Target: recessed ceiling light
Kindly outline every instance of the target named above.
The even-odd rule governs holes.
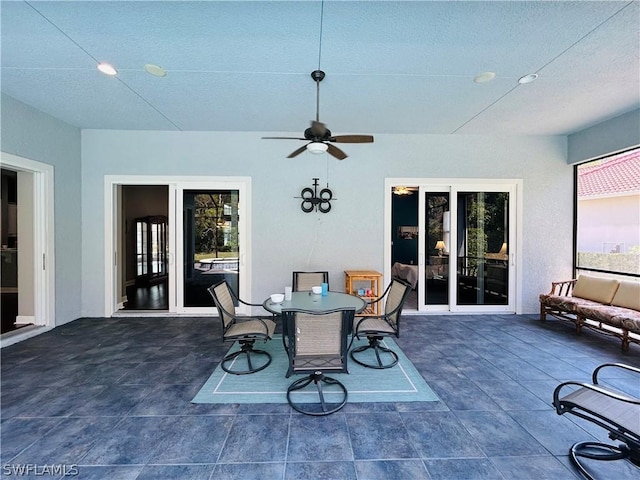
[[[474,82],[477,83],[485,83],[490,81],[494,79],[496,75],[495,72],[482,72],[474,77]]]
[[[538,78],[538,74],[529,74],[520,78],[518,81],[519,84],[526,84],[531,83],[537,79]]]
[[[104,63],[102,63],[98,64],[97,69],[101,72],[107,75],[112,76],[113,76],[117,75],[117,71],[111,64],[102,62]]]
[[[153,64],[146,64],[144,67],[145,71],[152,75],[156,76],[157,77],[163,77],[167,75],[167,72],[161,67],[157,65]]]

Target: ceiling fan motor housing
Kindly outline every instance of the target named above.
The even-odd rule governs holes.
[[[317,135],[313,132],[312,128],[307,128],[304,132],[304,136],[307,140],[314,141],[328,141],[332,138],[331,132],[330,130],[325,128],[325,133],[321,137]]]
[[[316,70],[310,73],[313,80],[317,82],[322,81],[325,77],[325,72],[324,72],[320,70]]]

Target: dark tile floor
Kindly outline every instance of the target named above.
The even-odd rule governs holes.
[[[589,380],[592,369],[603,362],[619,361],[640,367],[639,347],[633,344],[629,354],[621,354],[619,341],[587,331],[577,337],[569,325],[552,320],[542,323],[532,316],[482,315],[474,316],[405,316],[398,343],[440,398],[440,402],[392,404],[350,404],[333,416],[318,418],[296,414],[286,405],[198,405],[189,403],[216,366],[228,345],[222,346],[215,318],[141,318],[81,319],[2,350],[1,446],[2,478],[60,478],[62,468],[82,479],[311,479],[414,479],[533,479],[577,479],[566,452],[575,441],[596,438],[607,440],[603,431],[569,416],[558,416],[550,405],[553,388],[562,380]],[[640,471],[624,460],[596,466],[600,478],[638,479]],[[640,390],[640,382],[614,375],[606,379],[621,388]],[[23,467],[28,475],[13,474]]]

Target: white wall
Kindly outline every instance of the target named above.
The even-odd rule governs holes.
[[[54,166],[55,222],[56,308],[55,306],[56,325],[64,324],[81,316],[81,260],[80,253],[82,245],[80,220],[81,216],[81,206],[79,200],[81,193],[80,183],[81,177],[80,130],[32,108],[2,93],[0,101],[1,125],[1,151]]]
[[[291,271],[298,269],[329,269],[332,289],[343,288],[344,269],[383,269],[383,214],[385,177],[482,178],[522,178],[524,182],[524,302],[524,312],[538,312],[538,294],[547,291],[551,281],[571,277],[573,168],[566,164],[566,137],[503,137],[424,135],[376,135],[375,144],[343,145],[350,158],[340,162],[326,155],[316,156],[305,153],[294,159],[284,158],[300,144],[294,141],[260,140],[261,136],[275,132],[244,133],[107,131],[83,130],[82,135],[82,220],[83,242],[82,280],[84,285],[82,309],[83,316],[99,316],[103,314],[104,260],[103,180],[105,175],[166,175],[251,176],[253,189],[252,222],[253,269],[252,301],[257,302],[291,282]],[[302,213],[299,198],[301,189],[312,184],[312,177],[319,177],[321,186],[326,184],[327,177],[336,198],[330,214]]]

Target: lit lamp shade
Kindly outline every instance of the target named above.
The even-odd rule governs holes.
[[[444,251],[446,248],[444,241],[437,241],[436,246],[435,244],[435,249],[439,250],[440,251]]]
[[[507,252],[507,244],[508,243],[504,242],[501,247],[501,248],[499,252],[501,254],[506,254]]]
[[[306,147],[309,152],[313,154],[322,154],[326,152],[328,148],[328,145],[322,142],[312,142],[306,145]]]

